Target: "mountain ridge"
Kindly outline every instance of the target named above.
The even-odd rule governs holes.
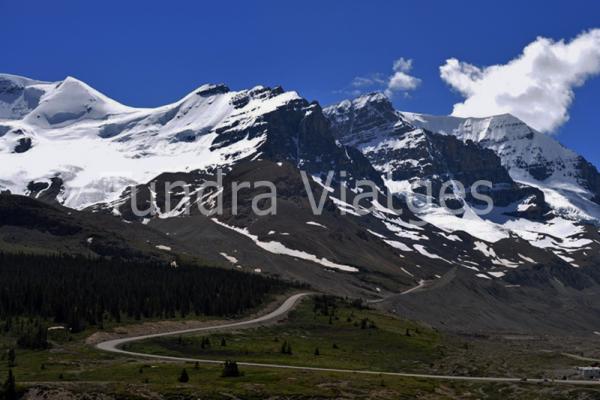
[[[573,296],[584,295],[582,290],[600,283],[594,269],[600,253],[600,235],[594,226],[557,215],[543,190],[514,179],[497,152],[478,143],[416,127],[381,94],[354,102],[346,100],[335,113],[280,87],[257,87],[233,92],[223,84],[205,84],[174,103],[151,109],[131,108],[105,100],[105,96],[74,79],[52,84],[18,81],[8,86],[5,79],[0,91],[1,110],[16,104],[15,119],[0,119],[0,189],[10,205],[16,195],[28,196],[32,202],[55,203],[58,220],[70,220],[70,209],[75,208],[78,216],[98,216],[111,219],[111,231],[140,229],[139,235],[150,242],[130,246],[164,253],[164,257],[196,257],[216,265],[306,282],[320,290],[341,295],[380,300],[389,310],[402,309],[399,294],[426,281],[431,283],[431,305],[412,310],[424,319],[439,315],[426,307],[440,305],[440,295],[449,287],[468,293],[452,292],[458,298],[490,296],[489,302],[502,302],[513,293],[522,306],[530,289],[554,296],[556,281],[574,291]],[[28,245],[40,239],[42,249],[62,240],[50,231],[39,233],[36,227],[12,220],[0,223],[0,248]],[[464,208],[457,216],[448,211],[437,196],[428,196],[426,183],[437,189],[449,181],[463,181],[468,186],[484,179],[494,182],[486,193],[497,203],[491,214],[482,217],[477,211],[484,205],[473,191],[462,192],[456,183],[450,186],[450,208]],[[253,213],[254,199],[267,192],[258,182],[271,182],[277,190],[275,215]],[[317,199],[326,194],[322,214],[314,214],[308,192]],[[223,212],[213,216],[202,213],[198,207],[214,210],[218,196],[223,196]],[[203,191],[204,185],[217,182],[220,169],[224,175],[222,188]],[[83,235],[75,235],[71,240],[83,252],[87,242]],[[373,183],[373,198],[359,183],[365,179]],[[245,190],[234,191],[232,183],[242,180],[250,185]],[[503,320],[510,318],[512,305],[502,306]],[[410,205],[423,201],[427,208],[414,210]],[[263,199],[257,203],[264,209],[269,203]],[[164,184],[174,181],[181,183],[174,188]],[[149,212],[138,216],[133,208]]]
[[[549,155],[558,161],[564,150],[571,161],[575,153],[528,127],[519,120],[509,115],[476,119],[468,119],[453,117],[434,117],[396,111],[387,97],[381,93],[370,93],[350,101],[346,100],[324,109],[339,140],[362,151],[386,180],[386,184],[393,193],[418,201],[424,201],[427,185],[439,188],[446,182],[459,182],[467,185],[481,178],[494,183],[489,194],[494,200],[495,206],[493,212],[483,216],[477,216],[477,205],[469,197],[469,192],[461,194],[450,184],[450,191],[458,202],[468,207],[463,215],[454,215],[436,204],[421,209],[418,216],[441,229],[450,232],[462,229],[487,242],[496,242],[514,235],[521,237],[537,247],[550,249],[566,261],[577,265],[574,259],[568,255],[595,244],[594,239],[579,240],[585,224],[599,221],[587,216],[593,194],[568,197],[572,202],[585,201],[587,208],[579,209],[569,204],[576,211],[565,213],[559,197],[567,190],[535,179],[537,164],[527,164],[528,159],[523,154],[530,153],[533,146],[526,141],[534,139],[550,144],[537,150],[542,155],[545,149],[555,150]],[[577,184],[580,192],[586,191],[574,173],[566,173],[560,168],[560,162],[555,161],[556,173],[573,185]],[[529,179],[524,179],[525,166],[534,172]],[[587,169],[586,173],[592,177],[599,176],[597,171]],[[483,121],[483,127],[471,121]]]

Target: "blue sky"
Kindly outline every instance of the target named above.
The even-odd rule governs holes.
[[[85,2],[77,1],[0,1],[2,52],[0,71],[45,80],[59,80],[71,74],[126,105],[155,106],[176,100],[205,82],[224,82],[235,90],[257,85],[280,85],[326,105],[350,96],[355,87],[350,84],[356,77],[391,76],[393,62],[399,58],[412,59],[411,75],[421,80],[419,86],[407,94],[397,92],[392,99],[398,109],[436,114],[450,114],[454,104],[465,99],[441,79],[439,67],[452,57],[481,67],[505,63],[521,54],[524,47],[539,37],[571,40],[582,32],[600,26],[600,3],[585,1],[511,1],[493,2],[471,1],[362,1],[302,1],[190,2],[120,1]],[[598,105],[600,101],[600,77],[590,77],[583,86],[575,89],[575,98],[568,110],[570,120],[556,128],[555,135],[561,141],[600,167]]]

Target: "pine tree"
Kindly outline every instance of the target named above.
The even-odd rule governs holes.
[[[281,347],[280,353],[285,354],[291,355],[292,353],[292,351],[291,344],[290,344],[286,341],[284,341]]]
[[[201,349],[211,348],[211,344],[210,339],[206,337],[202,337],[201,342]]]
[[[43,324],[35,323],[24,324],[24,315],[50,320],[68,326],[73,334],[90,325],[102,328],[104,319],[119,322],[124,319],[168,318],[188,314],[221,316],[237,314],[260,305],[270,293],[276,292],[288,286],[275,279],[263,277],[253,274],[183,264],[177,269],[167,268],[160,262],[95,259],[77,256],[44,256],[0,253],[0,299],[10,299],[9,304],[0,304],[1,321],[0,331],[13,332],[23,336],[23,343],[43,347],[45,343]],[[172,293],[178,293],[182,298],[176,299]],[[36,299],[32,298],[31,293],[36,293]]]
[[[240,371],[239,370],[237,363],[234,361],[229,361],[229,360],[224,363],[223,371],[221,376],[224,377],[238,377],[242,375]]]
[[[8,377],[4,385],[4,399],[9,400],[15,400],[17,399],[15,379],[11,368],[10,370],[9,368]]]
[[[11,368],[15,367],[16,365],[16,355],[15,350],[14,348],[10,348],[8,351],[7,360],[8,358],[8,367]]]
[[[181,383],[185,383],[189,382],[189,376],[185,368],[184,368],[181,373],[178,379],[179,382]]]

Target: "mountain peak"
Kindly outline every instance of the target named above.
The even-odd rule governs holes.
[[[346,144],[353,145],[370,140],[375,136],[394,134],[399,134],[414,129],[414,127],[405,121],[403,117],[395,110],[390,100],[384,93],[378,92],[373,92],[358,97],[351,100],[345,100],[339,103],[325,108],[323,112],[331,122],[337,139]]]
[[[61,82],[64,83],[68,83],[81,84],[87,86],[89,86],[82,81],[70,75],[69,75]]]
[[[45,82],[18,75],[9,74],[5,73],[0,73],[0,93],[2,93],[3,89],[11,85],[22,87],[38,84],[47,84],[50,82]]]
[[[551,136],[537,131],[515,116],[507,113],[487,117],[467,118],[401,112],[400,114],[414,126],[447,135],[453,135],[463,141],[472,141],[494,151],[501,159],[504,166],[515,181],[537,187],[545,191],[550,204],[558,214],[577,220],[593,220],[600,221],[600,175],[597,170],[574,152],[562,145]]]
[[[53,126],[60,126],[82,120],[99,119],[104,119],[109,115],[120,114],[135,110],[108,97],[77,78],[69,76],[62,81],[48,89],[40,98],[37,106],[33,108],[25,120],[33,125],[46,127]]]
[[[389,108],[393,108],[390,100],[384,93],[375,91],[377,92],[372,92],[361,95],[352,99],[343,100],[339,103],[328,106],[326,109],[332,110],[336,108],[343,109],[347,110],[351,108],[358,109],[363,108],[372,104],[382,104]]]
[[[40,81],[21,76],[8,74],[0,74],[0,119],[9,119],[7,120],[20,119],[26,115],[38,105],[42,96],[49,91],[53,89],[54,83]]]
[[[344,100],[339,103],[328,106],[324,108],[325,113],[329,115],[338,114],[344,114],[346,115],[350,112],[362,112],[361,110],[371,109],[373,113],[383,114],[387,114],[386,119],[392,118],[395,119],[398,115],[393,106],[389,98],[383,92],[372,92],[356,97],[356,98]]]
[[[368,103],[379,102],[384,102],[391,103],[389,97],[382,92],[377,91],[373,92],[367,93],[353,99],[352,102],[355,106],[363,105]]]

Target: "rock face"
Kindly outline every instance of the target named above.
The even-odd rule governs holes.
[[[600,174],[595,166],[594,166],[582,157],[580,156],[575,164],[575,169],[577,172],[576,178],[578,183],[580,184],[586,189],[590,191],[592,195],[590,199],[593,202],[600,205]]]
[[[441,229],[450,231],[465,230],[482,240],[494,242],[512,235],[518,236],[541,248],[553,248],[561,257],[574,261],[562,252],[579,253],[584,258],[580,244],[595,245],[591,238],[578,244],[583,223],[588,221],[596,205],[597,172],[595,168],[548,137],[536,132],[511,116],[502,116],[479,120],[448,117],[434,117],[395,111],[387,98],[378,92],[327,107],[324,111],[338,140],[361,151],[383,177],[388,188],[397,195],[422,201],[431,196],[438,205],[441,197],[446,198],[446,206],[463,211],[450,215],[444,208],[433,206],[422,207],[416,214]],[[493,211],[483,216],[474,216],[483,204],[468,188],[479,181],[489,181],[494,185],[488,190],[480,187],[478,193],[490,196],[494,204]],[[540,240],[540,234],[548,234],[561,240],[556,247]]]
[[[538,188],[546,193],[546,199],[556,213],[571,219],[594,221],[600,221],[599,190],[598,182],[600,175],[595,167],[571,150],[566,148],[549,136],[536,131],[512,115],[501,115],[484,118],[459,118],[402,112],[401,116],[416,126],[446,135],[452,135],[464,142],[472,141],[495,152],[514,180]]]
[[[356,146],[370,142],[385,134],[389,136],[400,136],[404,133],[415,130],[413,126],[400,117],[387,97],[380,93],[374,93],[351,100],[345,100],[336,105],[325,108],[324,112],[332,124],[332,128],[337,139],[352,146]]]
[[[425,129],[416,128],[398,113],[384,94],[374,93],[326,108],[325,113],[330,120],[337,139],[343,143],[357,148],[370,160],[373,165],[385,178],[392,190],[399,186],[405,188],[411,187],[417,193],[425,194],[426,190],[424,183],[430,184],[432,194],[437,198],[444,183],[452,181],[459,182],[467,189],[465,196],[468,201],[477,202],[468,191],[478,181],[487,181],[492,183],[493,187],[489,194],[497,206],[505,207],[531,197],[539,210],[545,210],[543,193],[531,187],[523,187],[514,182],[494,151],[484,148],[470,140],[463,142],[454,137],[435,133]],[[443,193],[454,194],[458,197],[455,185],[449,185]]]

